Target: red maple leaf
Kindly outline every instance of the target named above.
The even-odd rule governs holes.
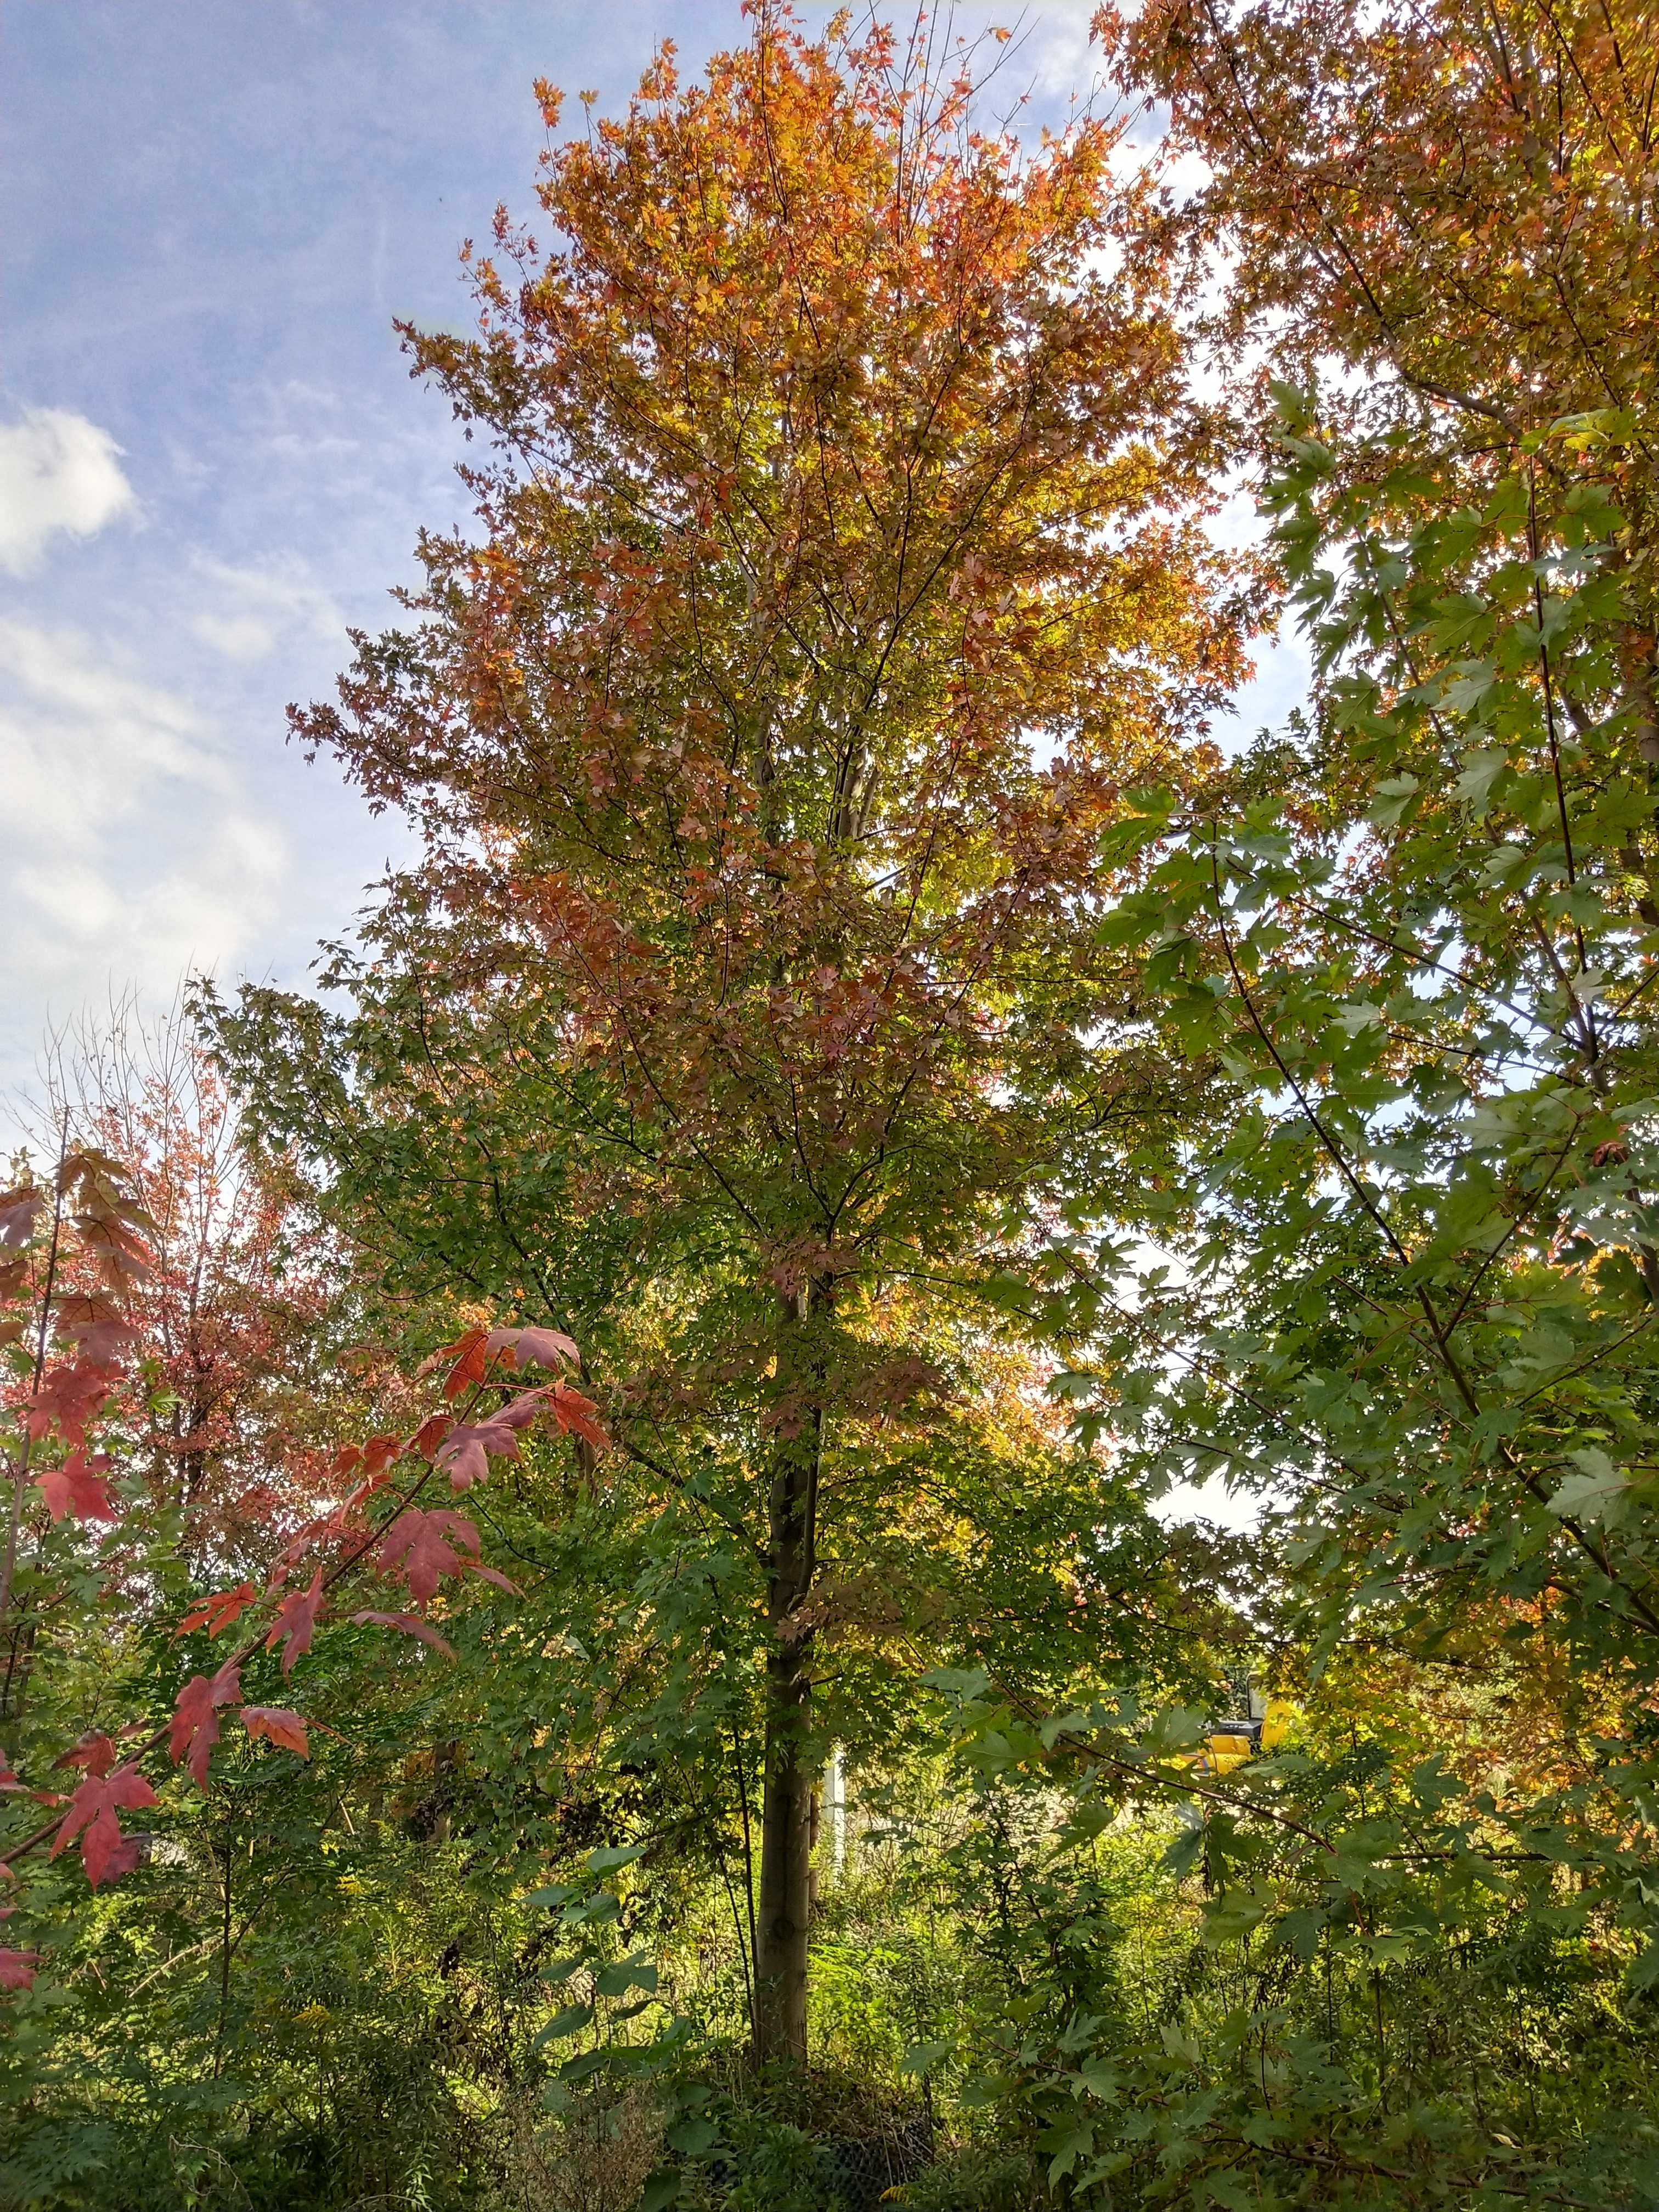
[[[443,1576],[463,1574],[468,1563],[462,1552],[477,1560],[481,1544],[476,1527],[463,1516],[443,1508],[428,1512],[410,1508],[398,1515],[386,1529],[376,1562],[380,1573],[405,1581],[412,1596],[422,1601],[434,1595]]]
[[[239,1702],[240,1696],[240,1668],[232,1659],[210,1677],[200,1674],[192,1677],[180,1691],[169,1728],[169,1749],[175,1764],[185,1763],[199,1787],[206,1790],[210,1754],[220,1732],[217,1707]]]
[[[74,1792],[70,1810],[52,1842],[50,1856],[54,1858],[78,1836],[82,1837],[82,1853],[88,1878],[92,1887],[131,1870],[137,1862],[137,1839],[123,1837],[117,1817],[118,1808],[143,1808],[156,1803],[154,1790],[135,1767],[121,1766],[106,1778],[91,1777]]]
[[[15,1249],[29,1243],[33,1234],[35,1218],[46,1202],[42,1192],[19,1186],[0,1194],[0,1247]]]
[[[250,1736],[264,1738],[276,1746],[290,1748],[304,1758],[308,1758],[308,1741],[306,1723],[301,1716],[289,1709],[247,1705],[242,1708],[240,1718]]]
[[[53,1763],[56,1768],[83,1766],[90,1776],[100,1778],[107,1774],[114,1765],[117,1757],[116,1746],[107,1734],[100,1730],[89,1730]]]
[[[433,1455],[434,1463],[447,1471],[453,1488],[469,1489],[473,1482],[487,1477],[489,1456],[518,1457],[520,1443],[516,1431],[528,1425],[545,1402],[545,1392],[538,1390],[520,1395],[481,1424],[474,1425],[457,1425],[450,1429]]]
[[[409,1449],[430,1461],[438,1445],[454,1425],[452,1417],[443,1414],[438,1414],[428,1418],[410,1440]]]
[[[546,1408],[550,1394],[544,1385],[521,1393],[489,1415],[489,1424],[493,1426],[514,1430],[526,1429]]]
[[[449,1430],[433,1455],[434,1463],[447,1470],[453,1487],[464,1490],[487,1475],[489,1456],[518,1457],[520,1450],[516,1431],[528,1427],[548,1404],[549,1392],[543,1388],[522,1393],[490,1414],[485,1422],[471,1426],[458,1425]]]
[[[511,1364],[521,1368],[535,1365],[556,1372],[562,1365],[578,1366],[580,1356],[575,1342],[564,1333],[550,1328],[530,1327],[494,1330],[486,1340],[486,1352],[492,1356],[510,1355]]]
[[[77,1448],[62,1466],[42,1471],[35,1479],[54,1524],[70,1513],[78,1519],[115,1520],[120,1510],[111,1497],[106,1472],[114,1464],[109,1455],[97,1454],[88,1459],[83,1449]]]
[[[61,1363],[47,1371],[25,1415],[28,1433],[35,1438],[45,1437],[55,1422],[71,1447],[83,1445],[87,1424],[95,1417],[108,1396],[113,1378],[111,1370],[95,1362],[80,1358],[71,1363]]]
[[[386,1626],[415,1637],[450,1656],[454,1656],[453,1648],[432,1624],[414,1613],[364,1610],[351,1616],[353,1625],[375,1625]]]
[[[266,1639],[264,1649],[270,1650],[280,1642],[286,1645],[282,1663],[284,1677],[289,1674],[297,1658],[310,1649],[317,1617],[322,1603],[322,1568],[319,1565],[307,1591],[291,1592],[285,1596]]]
[[[459,1424],[450,1429],[433,1455],[434,1463],[447,1471],[454,1490],[465,1490],[488,1475],[488,1440],[493,1433],[487,1425],[471,1426]],[[516,1438],[513,1438],[513,1449],[516,1453]]]
[[[447,1359],[453,1362],[443,1384],[443,1395],[452,1401],[483,1381],[488,1366],[487,1333],[475,1328],[434,1355],[435,1364]]]
[[[54,1334],[60,1342],[76,1346],[78,1358],[106,1368],[114,1364],[126,1346],[139,1334],[109,1298],[100,1294],[64,1293],[53,1299]]]
[[[182,1619],[174,1632],[175,1638],[206,1626],[212,1638],[234,1624],[244,1609],[256,1600],[257,1594],[252,1584],[246,1580],[229,1591],[210,1595]]]
[[[40,1954],[33,1951],[23,1951],[0,1946],[0,1990],[11,1990],[31,1988],[40,1963]]]
[[[562,1382],[555,1385],[549,1395],[551,1407],[561,1429],[580,1437],[599,1451],[608,1448],[610,1439],[599,1418],[598,1409],[591,1400]]]

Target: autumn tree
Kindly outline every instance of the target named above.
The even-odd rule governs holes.
[[[1204,532],[1208,426],[1186,398],[1170,284],[1146,191],[1114,181],[1124,122],[1090,117],[1032,150],[979,126],[991,42],[930,67],[928,39],[836,21],[816,41],[771,3],[754,9],[752,39],[686,84],[665,46],[627,111],[548,154],[538,193],[552,247],[501,216],[489,253],[469,256],[481,313],[477,337],[407,332],[411,360],[486,449],[469,470],[477,532],[425,538],[407,627],[360,644],[337,703],[299,714],[300,734],[421,830],[425,861],[389,884],[362,957],[338,956],[355,1018],[255,991],[218,1028],[265,1129],[313,1147],[340,1208],[410,1282],[569,1325],[609,1373],[610,1418],[642,1504],[676,1509],[752,1576],[764,1726],[755,2039],[763,2057],[803,2053],[816,1686],[830,1622],[892,1656],[927,1640],[929,1563],[957,1560],[971,1613],[976,1482],[1036,1498],[1060,1444],[1023,1407],[1034,1374],[1000,1285],[1077,1178],[1157,1174],[1174,1073],[1137,1051],[1118,957],[1095,944],[1098,836],[1135,783],[1204,773],[1206,719],[1240,672],[1243,610]],[[1041,1542],[1010,1619],[1064,1584]]]
[[[234,1103],[179,1004],[148,1019],[132,1002],[52,1039],[29,1121],[33,1152],[49,1158],[62,1134],[116,1161],[147,1222],[147,1262],[126,1288],[131,1382],[115,1400],[129,1462],[147,1465],[150,1508],[183,1515],[190,1553],[219,1571],[301,1508],[307,1450],[328,1447],[372,1380],[373,1358],[349,1340],[367,1318],[348,1287],[347,1271],[280,1159],[256,1159],[241,1146]],[[72,1261],[64,1288],[95,1288]],[[380,1314],[381,1335],[396,1323]]]

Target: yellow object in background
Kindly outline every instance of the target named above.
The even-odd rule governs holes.
[[[1216,1733],[1206,1739],[1205,1755],[1200,1763],[1202,1769],[1214,1774],[1225,1773],[1247,1762],[1253,1753],[1254,1747],[1251,1736],[1243,1734]]]
[[[1300,1709],[1292,1700],[1274,1695],[1267,1699],[1262,1719],[1261,1731],[1261,1748],[1265,1753],[1270,1753],[1281,1746],[1301,1716]]]
[[[1269,1754],[1284,1744],[1301,1715],[1299,1706],[1288,1698],[1274,1695],[1258,1705],[1258,1692],[1251,1692],[1252,1717],[1257,1724],[1249,1732],[1223,1729],[1208,1735],[1194,1764],[1197,1771],[1217,1777],[1231,1771],[1259,1753]]]

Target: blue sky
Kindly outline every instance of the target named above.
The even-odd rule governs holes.
[[[462,324],[470,312],[455,270],[459,240],[485,231],[497,200],[527,210],[543,131],[529,88],[538,74],[619,106],[661,37],[672,36],[687,66],[743,34],[734,0],[8,0],[0,43],[0,763],[9,846],[0,1020],[0,1090],[26,1077],[45,1027],[133,987],[164,1003],[190,967],[301,981],[318,939],[343,931],[400,834],[284,743],[283,704],[322,694],[347,656],[346,628],[380,626],[418,529],[459,515],[458,439],[442,400],[409,381],[392,319]],[[1031,115],[1059,120],[1069,88],[1089,77],[1086,0],[1028,9]],[[967,27],[1013,11],[975,5],[957,11]],[[1252,707],[1287,695],[1280,670]]]

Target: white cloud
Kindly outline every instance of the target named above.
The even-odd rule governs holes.
[[[289,867],[289,843],[210,740],[202,718],[173,693],[128,674],[82,635],[0,622],[0,770],[13,842],[8,889],[7,967],[13,1018],[38,1023],[46,1009],[58,1018],[132,982],[167,994],[185,969],[235,958],[270,927]]]
[[[48,539],[57,532],[86,538],[137,508],[137,498],[120,466],[119,448],[109,434],[77,413],[63,408],[27,409],[16,422],[0,423],[0,567],[20,575],[35,566]]]

